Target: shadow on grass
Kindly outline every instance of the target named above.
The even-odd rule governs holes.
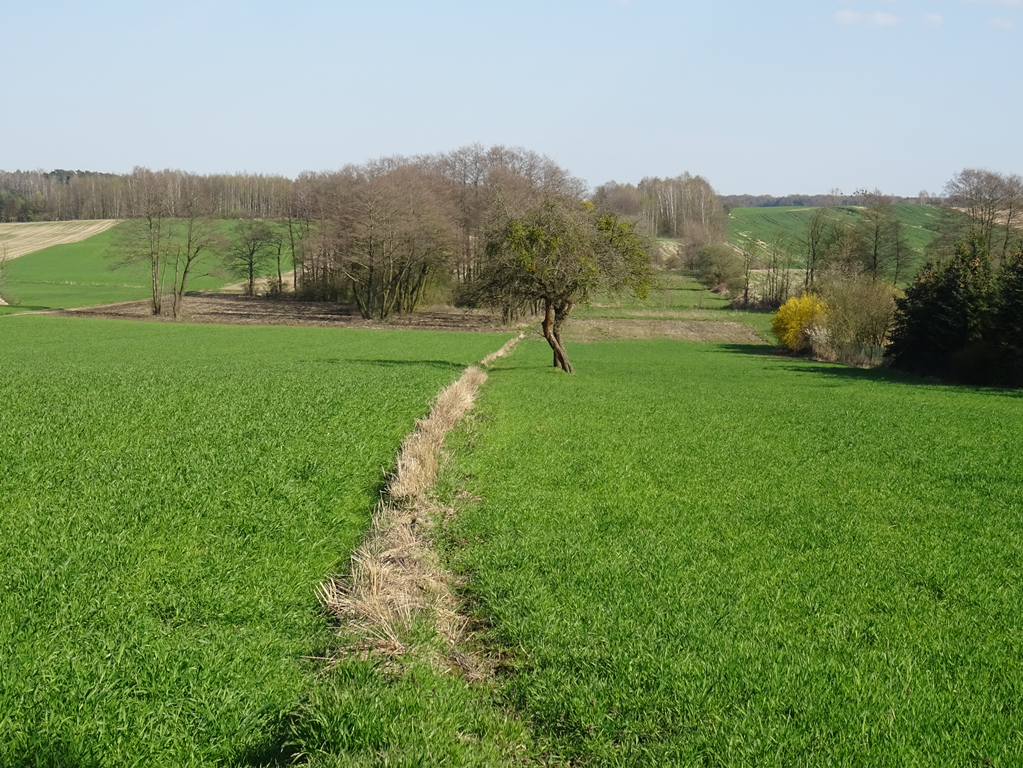
[[[352,358],[322,358],[320,359],[302,361],[309,362],[332,364],[361,364],[374,365],[382,367],[390,367],[413,366],[420,367],[425,366],[450,370],[463,370],[469,364],[457,363],[449,361],[408,359],[404,360]]]
[[[932,378],[925,378],[884,368],[865,369],[849,368],[838,364],[816,363],[808,361],[805,365],[787,365],[786,369],[797,373],[814,374],[828,378],[846,380],[861,380],[881,382],[888,384],[918,387],[936,387],[953,389],[983,395],[1016,398],[1023,398],[1023,390],[994,386],[968,384]]]
[[[295,764],[293,751],[288,742],[288,738],[282,729],[281,733],[268,733],[262,743],[244,751],[228,764],[232,768],[275,768],[279,766],[289,766]]]
[[[99,768],[102,764],[100,756],[91,751],[83,749],[78,749],[60,742],[56,742],[32,749],[31,753],[23,755],[20,759],[16,758],[14,762],[4,764],[10,768]]]
[[[753,355],[775,359],[782,363],[792,361],[790,365],[784,365],[783,369],[796,373],[819,376],[832,379],[848,381],[865,381],[882,382],[888,384],[921,387],[942,387],[958,389],[980,394],[1006,397],[1023,398],[1023,390],[992,386],[966,384],[932,378],[924,378],[884,367],[866,368],[857,368],[843,365],[839,363],[828,363],[791,356],[780,352],[776,348],[765,345],[737,344],[724,344],[720,347],[731,353]]]
[[[774,346],[765,343],[755,344],[725,343],[719,345],[722,349],[733,353],[775,358],[782,357],[776,350]]]

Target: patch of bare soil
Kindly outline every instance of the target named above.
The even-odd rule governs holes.
[[[394,317],[386,323],[363,319],[354,307],[326,303],[211,293],[186,294],[180,321],[200,323],[253,325],[278,325],[383,329],[412,329],[491,332],[509,331],[498,315],[478,310],[464,310],[447,307],[426,308],[410,315]],[[590,342],[614,339],[674,339],[707,342],[755,344],[766,343],[750,328],[738,322],[726,321],[669,319],[660,318],[572,318],[564,325],[567,342]],[[173,321],[169,315],[158,317],[152,316],[150,301],[141,301],[49,312],[65,316],[140,320],[145,321]],[[539,333],[539,318],[521,325]]]
[[[180,320],[198,323],[254,325],[271,325],[442,330],[487,332],[509,330],[500,323],[500,317],[485,312],[460,310],[446,307],[428,308],[407,316],[396,317],[385,323],[363,319],[355,308],[328,303],[204,293],[186,294]],[[141,301],[53,312],[65,316],[162,321],[171,321],[170,316],[153,317],[150,301]],[[169,301],[164,306],[169,314]]]
[[[590,342],[614,339],[669,339],[723,343],[764,344],[764,340],[745,324],[729,321],[709,321],[658,319],[635,319],[582,318],[568,320],[564,331],[567,342]]]

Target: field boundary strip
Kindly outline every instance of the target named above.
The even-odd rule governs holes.
[[[82,241],[102,232],[118,224],[122,220],[81,220],[79,221],[7,223],[0,223],[0,255],[12,259],[56,245],[68,244]]]
[[[375,651],[392,658],[414,651],[406,642],[415,623],[424,619],[433,623],[435,636],[441,639],[445,652],[431,654],[430,662],[448,672],[456,667],[470,680],[486,677],[485,664],[460,650],[469,618],[462,616],[452,587],[455,577],[442,567],[428,535],[435,519],[447,512],[430,495],[439,470],[445,436],[473,405],[477,392],[488,376],[481,366],[467,366],[459,379],[439,393],[430,412],[403,441],[390,477],[377,505],[366,539],[352,555],[350,575],[334,577],[319,585],[318,596],[329,612],[340,621],[340,632],[365,639],[356,649],[367,655]],[[509,354],[524,334],[520,333],[479,363],[484,367]]]

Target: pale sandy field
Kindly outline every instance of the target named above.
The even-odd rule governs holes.
[[[81,221],[14,223],[0,223],[0,258],[14,258],[55,245],[81,241],[106,230],[117,224],[119,220],[85,220]]]

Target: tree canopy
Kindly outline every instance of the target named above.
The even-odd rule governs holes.
[[[612,293],[630,291],[641,297],[648,293],[651,277],[650,255],[631,223],[614,213],[598,211],[591,203],[546,197],[520,215],[507,214],[487,237],[485,264],[477,277],[466,287],[470,304],[501,308],[507,317],[522,309],[534,307],[543,311],[542,331],[553,352],[555,366],[569,373],[573,371],[560,332],[575,303],[586,302],[597,291]]]

